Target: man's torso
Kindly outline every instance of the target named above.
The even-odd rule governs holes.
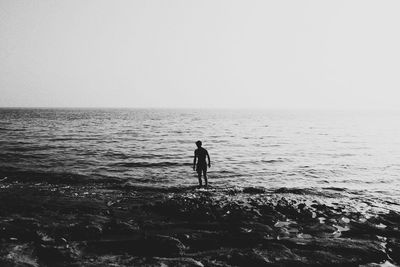
[[[195,150],[195,154],[198,159],[198,160],[197,164],[200,165],[205,165],[206,163],[207,150],[203,148],[199,148]]]

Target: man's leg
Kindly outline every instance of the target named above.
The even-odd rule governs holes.
[[[199,168],[197,172],[198,172],[198,175],[199,185],[201,188],[202,184],[201,175],[201,171]]]
[[[208,185],[207,174],[207,169],[204,169],[203,172],[205,183],[205,187],[209,186]]]

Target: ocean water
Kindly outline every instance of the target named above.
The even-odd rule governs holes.
[[[324,111],[278,110],[184,110],[162,109],[0,109],[0,176],[12,173],[29,177],[38,175],[76,177],[80,179],[120,179],[134,184],[158,187],[177,187],[197,184],[196,174],[192,169],[195,141],[202,140],[204,146],[210,153],[212,166],[209,170],[209,181],[212,188],[243,187],[263,187],[270,191],[281,187],[341,192],[366,199],[385,201],[392,208],[400,205],[400,112],[392,111]]]

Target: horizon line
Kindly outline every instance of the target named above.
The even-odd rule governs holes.
[[[122,107],[114,106],[116,107],[108,106],[0,106],[0,109],[154,109],[181,110],[314,110],[337,111],[400,111],[400,108],[389,108],[375,107],[371,108],[361,107],[353,108],[347,107],[337,108],[330,107],[324,108],[326,107],[156,107],[152,106],[144,107],[136,107],[120,106]]]

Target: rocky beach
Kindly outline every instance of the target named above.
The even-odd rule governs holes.
[[[339,198],[340,192],[333,190],[323,196],[308,191],[284,188],[269,192],[262,188],[198,189],[193,186],[156,188],[136,186],[130,182],[96,181],[81,183],[77,181],[28,181],[12,178],[3,178],[0,187],[0,236],[1,240],[0,259],[1,266],[151,266],[378,266],[400,266],[400,213],[381,209],[363,211],[352,203],[342,203]]]
[[[400,170],[399,130],[397,113],[374,113],[285,111],[121,109],[1,109],[0,115],[0,266],[10,267],[177,266],[250,266],[400,266],[400,211],[398,174]],[[209,188],[197,188],[198,179],[192,167],[195,142],[198,138],[203,140],[211,158],[211,167],[208,171]]]

